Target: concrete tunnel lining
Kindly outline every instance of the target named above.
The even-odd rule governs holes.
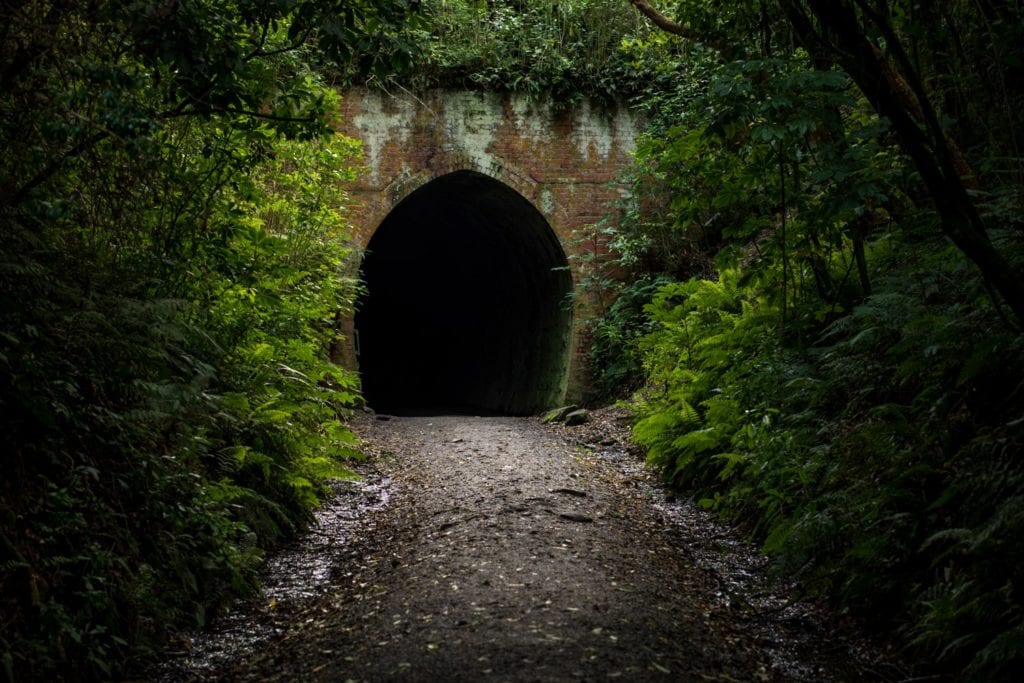
[[[543,215],[527,199],[505,184],[477,172],[459,171],[438,178],[417,189],[391,211],[369,241],[361,270],[365,290],[355,316],[360,374],[367,403],[377,411],[398,414],[462,413],[523,415],[536,413],[561,401],[565,391],[571,333],[571,280],[564,251]]]

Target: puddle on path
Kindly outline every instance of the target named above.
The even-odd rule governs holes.
[[[316,513],[310,527],[296,539],[269,556],[261,575],[264,595],[238,603],[229,611],[217,617],[208,628],[185,636],[178,651],[168,652],[169,659],[161,664],[155,673],[156,680],[166,683],[203,680],[214,674],[224,665],[244,658],[270,639],[284,631],[289,617],[299,612],[332,588],[337,568],[342,566],[348,557],[353,538],[367,525],[367,515],[388,508],[390,479],[372,472],[359,481],[340,481],[333,484],[333,490]]]

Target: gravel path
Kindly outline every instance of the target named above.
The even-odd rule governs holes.
[[[567,428],[543,426],[536,418],[396,417],[362,418],[355,425],[390,481],[390,506],[373,514],[373,532],[337,560],[330,590],[289,616],[276,637],[231,666],[194,677],[242,680],[403,681],[590,681],[617,678],[639,681],[877,680],[882,677],[804,610],[765,594],[762,578],[737,586],[708,560],[719,531],[686,535],[686,523],[659,503],[649,479],[619,451],[603,455],[576,446]],[[739,567],[738,576],[758,574],[761,568]],[[770,617],[759,606],[771,604]]]

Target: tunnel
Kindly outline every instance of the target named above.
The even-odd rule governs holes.
[[[563,249],[544,217],[528,200],[507,185],[477,172],[459,171],[436,178],[410,194],[389,213],[370,239],[360,268],[364,291],[358,302],[355,320],[357,355],[364,397],[377,413],[531,415],[560,402],[564,395],[570,346],[572,281]]]

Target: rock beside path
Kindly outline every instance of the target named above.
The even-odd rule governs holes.
[[[563,422],[569,414],[579,409],[579,407],[575,405],[569,405],[551,410],[544,414],[542,418],[542,422],[547,423],[552,423]]]
[[[567,414],[564,421],[567,426],[576,426],[586,424],[590,419],[590,413],[585,409],[578,409],[580,410],[575,410]]]

